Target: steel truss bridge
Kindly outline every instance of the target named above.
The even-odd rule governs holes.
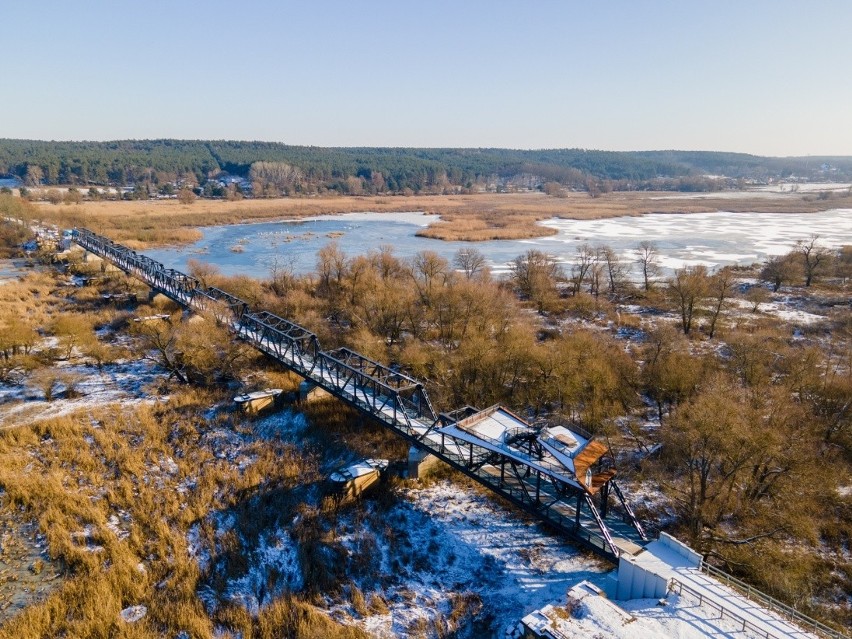
[[[430,453],[571,539],[574,543],[615,562],[622,553],[636,554],[645,544],[648,538],[610,473],[591,491],[590,469],[585,482],[555,437],[544,435],[497,406],[482,412],[469,407],[447,414],[437,414],[422,383],[397,369],[383,365],[346,348],[323,351],[316,335],[305,328],[272,313],[251,309],[246,302],[217,288],[203,286],[200,281],[86,229],[74,229],[72,238],[80,247],[110,263],[189,310],[211,314],[238,337],[347,404],[372,417],[416,447]],[[465,426],[496,416],[511,422],[510,428],[495,436]]]

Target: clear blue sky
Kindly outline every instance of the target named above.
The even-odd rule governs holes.
[[[616,150],[675,149],[725,150],[775,155],[852,154],[852,1],[586,1],[366,0],[341,2],[265,0],[223,1],[42,0],[38,2],[6,2],[2,8],[2,90],[0,94],[0,137],[98,140],[154,137],[252,139],[324,146],[438,146],[538,148],[575,147]]]

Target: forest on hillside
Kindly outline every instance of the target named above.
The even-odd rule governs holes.
[[[698,191],[717,190],[741,180],[764,182],[770,179],[797,177],[805,179],[839,180],[852,178],[852,157],[771,158],[737,153],[669,151],[626,152],[574,149],[524,150],[489,148],[328,148],[265,142],[182,140],[133,140],[98,142],[68,142],[0,139],[0,175],[16,176],[28,186],[70,184],[95,186],[147,184],[156,185],[181,181],[200,184],[223,173],[255,181],[252,172],[268,163],[287,167],[287,179],[280,190],[291,193],[333,190],[350,194],[412,191],[416,193],[473,188],[482,185],[537,187],[549,182],[578,190],[613,189],[619,190],[656,189]]]

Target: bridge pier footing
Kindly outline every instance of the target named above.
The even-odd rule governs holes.
[[[84,250],[82,260],[84,264],[99,265],[99,266],[102,273],[113,272],[122,272],[121,269],[110,262],[91,252]]]
[[[409,448],[408,461],[408,479],[419,479],[425,476],[428,471],[436,466],[440,461],[438,458],[427,451],[420,449],[415,446]]]
[[[313,382],[308,380],[300,382],[299,389],[299,402],[309,402],[318,400],[322,398],[332,396],[328,392]]]

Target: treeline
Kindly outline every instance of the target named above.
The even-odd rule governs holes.
[[[18,177],[28,186],[65,184],[88,185],[157,185],[181,182],[199,185],[223,173],[250,179],[252,169],[258,162],[283,164],[292,167],[299,176],[284,192],[331,190],[349,194],[392,192],[439,192],[494,186],[538,187],[551,181],[573,189],[648,189],[715,190],[725,182],[705,179],[706,174],[735,178],[814,177],[829,171],[837,179],[852,177],[852,158],[771,158],[729,153],[668,151],[652,152],[614,152],[578,149],[522,150],[488,148],[472,149],[430,148],[323,148],[264,142],[181,140],[132,140],[101,142],[65,142],[1,139],[0,144],[0,173]]]

